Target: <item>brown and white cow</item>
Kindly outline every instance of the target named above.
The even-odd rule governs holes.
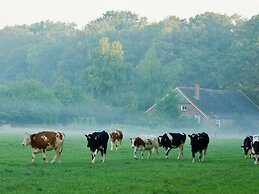
[[[157,138],[152,138],[142,139],[139,137],[135,137],[137,138],[130,138],[131,142],[131,147],[134,148],[134,159],[137,159],[137,154],[136,156],[137,150],[141,151],[142,160],[144,157],[144,151],[147,150],[148,150],[148,158],[146,159],[150,159],[151,155],[152,155],[152,151],[155,149],[157,153],[158,157],[159,155],[159,147]]]
[[[111,141],[111,150],[113,150],[113,146],[115,145],[117,151],[118,148],[118,145],[122,145],[121,144],[123,138],[123,134],[121,130],[119,129],[118,129],[114,130],[114,131],[110,133]]]
[[[26,133],[25,135],[26,135],[22,143],[23,146],[31,146],[32,148],[32,160],[33,164],[35,161],[35,157],[37,153],[42,153],[43,159],[46,163],[47,162],[46,155],[46,151],[49,151],[54,149],[56,153],[55,154],[53,160],[51,161],[52,163],[60,160],[61,153],[63,148],[64,139],[65,137],[64,133],[60,132],[44,131],[41,132],[33,134]]]

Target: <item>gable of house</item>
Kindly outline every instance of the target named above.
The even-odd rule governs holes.
[[[177,90],[195,107],[203,114],[207,116],[208,118],[213,119],[235,119],[243,117],[249,117],[259,119],[259,110],[255,104],[249,99],[240,91],[216,90],[199,88],[199,95],[198,99],[195,95],[195,87],[178,87]]]

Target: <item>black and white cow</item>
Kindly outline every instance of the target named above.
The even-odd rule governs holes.
[[[159,146],[164,148],[165,152],[165,157],[168,158],[168,155],[171,149],[175,148],[179,148],[179,154],[177,159],[179,159],[183,157],[183,152],[184,146],[186,139],[186,134],[182,133],[166,133],[163,135],[158,137],[158,140]]]
[[[102,158],[102,162],[106,161],[105,160],[106,155],[107,145],[109,138],[109,136],[107,132],[103,131],[99,132],[95,132],[91,134],[84,136],[87,138],[88,144],[87,142],[87,147],[89,147],[92,152],[92,163],[95,163],[97,153],[98,153],[99,150],[101,153]]]
[[[254,160],[255,160],[254,164],[258,164],[259,160],[259,134],[253,136],[252,145],[252,151],[254,156]]]
[[[245,158],[247,158],[247,155],[249,151],[249,157],[252,158],[252,141],[253,137],[251,136],[246,136],[246,137],[243,142],[243,145],[241,146],[244,150]]]
[[[209,141],[209,137],[207,133],[203,132],[201,133],[194,134],[190,135],[187,135],[190,137],[191,145],[192,156],[193,158],[192,162],[194,162],[195,157],[195,153],[200,152],[199,161],[204,161],[205,155],[208,147]]]

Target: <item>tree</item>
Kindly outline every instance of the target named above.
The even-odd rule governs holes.
[[[139,109],[145,109],[151,106],[157,98],[159,98],[166,92],[171,88],[177,84],[178,78],[177,74],[179,73],[180,69],[179,64],[163,64],[157,56],[156,50],[154,48],[150,48],[146,54],[144,58],[136,68],[136,85],[138,93]]]
[[[58,122],[59,116],[59,112],[60,104],[56,97],[52,94],[50,90],[49,90],[42,85],[35,81],[31,80],[26,81],[12,82],[8,84],[0,86],[0,118],[8,122],[15,123],[19,123],[23,122],[28,123],[53,123]]]
[[[251,18],[251,19],[239,24],[239,28],[235,32],[234,40],[231,46],[231,50],[227,53],[225,61],[224,66],[221,67],[220,72],[221,76],[219,77],[219,81],[220,85],[224,88],[239,89],[251,96],[254,101],[258,104],[259,102],[259,94],[258,90],[259,76],[259,63],[258,65],[259,57],[258,53],[259,43],[259,34],[258,30],[259,26],[259,15],[258,15]]]
[[[89,23],[85,28],[85,32],[88,34],[92,34],[108,32],[117,32],[127,30],[134,28],[144,27],[147,23],[147,19],[144,17],[139,18],[139,16],[129,11],[106,11],[108,12],[104,13],[102,17]]]
[[[123,51],[121,43],[117,41],[110,43],[108,38],[102,38],[99,42],[99,47],[91,53],[90,58],[91,65],[83,71],[82,75],[82,79],[87,81],[88,89],[92,95],[98,98],[106,98],[110,95],[112,95],[120,88],[125,86],[126,77],[125,72],[126,67],[123,62]]]

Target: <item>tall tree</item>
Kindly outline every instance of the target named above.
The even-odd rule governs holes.
[[[244,91],[251,96],[254,101],[258,104],[259,102],[259,89],[258,85],[259,81],[259,63],[258,65],[259,57],[259,30],[258,32],[259,26],[259,15],[257,15],[248,20],[241,23],[235,33],[235,38],[232,45],[230,52],[227,53],[224,65],[220,70],[221,75],[219,81],[221,85],[225,88],[236,89],[240,89]]]
[[[123,61],[123,51],[122,44],[117,41],[110,42],[108,38],[102,38],[99,42],[99,47],[91,53],[90,58],[91,65],[83,71],[82,79],[87,81],[88,88],[92,94],[94,96],[98,98],[102,98],[104,99],[113,94],[120,88],[125,86],[126,76],[125,71],[126,73],[126,67]]]
[[[156,50],[154,48],[150,48],[147,52],[144,58],[136,68],[136,85],[138,93],[139,108],[143,110],[149,107],[154,103],[157,98],[159,98],[167,92],[171,88],[175,86],[178,80],[178,74],[180,70],[180,66],[177,64],[163,64],[157,56]]]

